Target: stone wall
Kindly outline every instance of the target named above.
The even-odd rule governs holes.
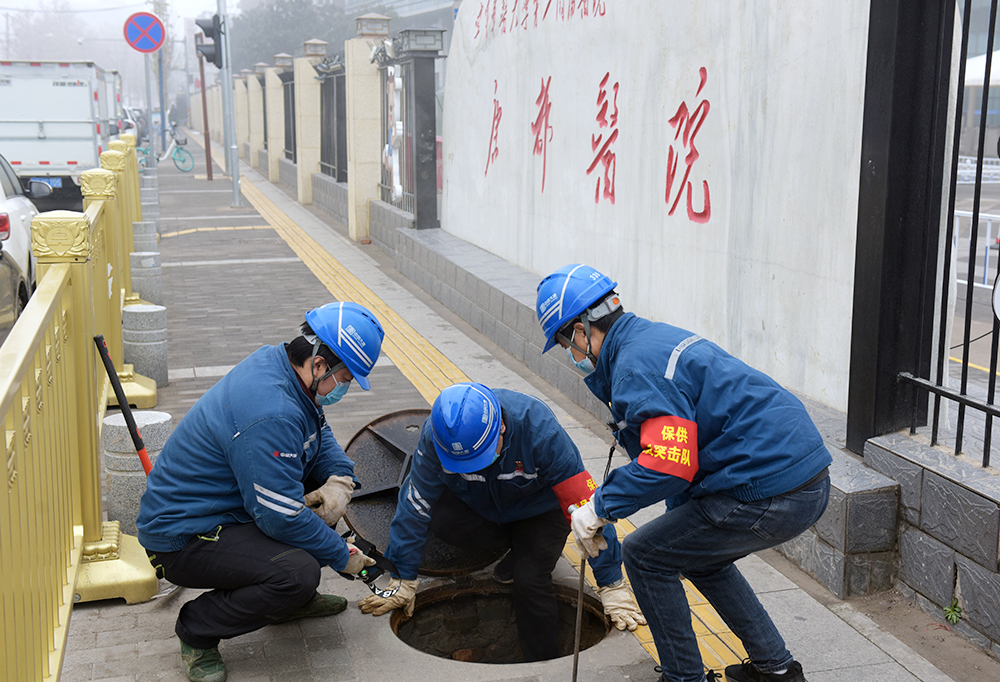
[[[399,243],[414,231],[400,228],[413,228],[413,215],[381,201],[373,200],[368,203],[368,218],[369,238],[380,248],[391,255],[395,256]]]
[[[262,172],[266,172],[269,162],[268,149],[262,149],[258,151],[258,168],[262,169]]]
[[[320,173],[314,173],[312,177],[312,190],[313,202],[324,209],[340,222],[346,225],[349,219],[348,204],[348,183],[338,183],[330,176]]]
[[[995,471],[963,457],[957,457],[930,447],[902,433],[871,439],[865,446],[864,459],[868,466],[899,482],[901,488],[898,544],[900,584],[929,612],[940,618],[944,609],[956,598],[962,610],[962,619],[955,627],[981,647],[1000,657],[1000,510],[1000,480]]]
[[[285,158],[280,158],[278,163],[279,169],[279,183],[292,191],[297,193],[297,167],[293,162]]]

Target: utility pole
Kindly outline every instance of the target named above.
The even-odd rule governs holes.
[[[224,121],[224,139],[226,150],[226,167],[232,179],[233,189],[233,199],[231,207],[243,207],[240,197],[239,168],[238,152],[235,133],[235,120],[229,25],[226,10],[226,0],[217,0],[218,13],[222,20],[223,29],[221,38],[223,54],[222,83],[222,94]]]
[[[198,54],[201,85],[201,94],[204,129],[204,137],[206,157],[207,178],[208,182],[213,180],[213,174],[211,154],[211,139],[209,129],[209,125],[205,79],[204,66],[204,56],[199,50]],[[201,34],[196,35],[196,44],[201,43]]]

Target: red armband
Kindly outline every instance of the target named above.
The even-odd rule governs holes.
[[[674,416],[663,416],[646,420],[640,427],[640,443],[643,449],[637,460],[639,465],[658,472],[679,477],[691,483],[698,470],[697,426],[693,421]]]
[[[557,484],[552,487],[559,501],[560,507],[568,521],[571,516],[567,509],[572,505],[580,506],[589,501],[597,487],[596,483],[587,471],[583,471]]]

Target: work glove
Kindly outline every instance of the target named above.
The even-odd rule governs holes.
[[[376,560],[369,557],[362,552],[353,544],[347,543],[347,545],[350,555],[346,565],[342,572],[347,574],[356,575],[365,568],[376,564]]]
[[[413,615],[416,591],[419,584],[419,580],[402,580],[393,576],[388,584],[387,592],[398,587],[397,591],[390,597],[386,598],[374,594],[363,599],[358,604],[363,613],[371,613],[377,617],[397,608],[403,608],[403,613],[407,619]]]
[[[571,526],[578,548],[589,557],[597,557],[600,551],[608,548],[606,539],[599,532],[602,527],[611,522],[597,516],[592,502],[588,502],[572,510],[571,521]]]
[[[601,600],[605,614],[610,618],[615,627],[619,630],[635,631],[639,625],[646,625],[647,621],[638,607],[624,580],[602,587],[597,588],[597,592]]]
[[[335,526],[344,513],[354,490],[354,482],[351,476],[334,476],[329,477],[321,487],[305,495],[304,503],[326,522],[331,528]]]

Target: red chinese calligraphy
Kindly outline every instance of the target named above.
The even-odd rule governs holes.
[[[502,3],[500,19],[500,30],[501,34],[506,34],[507,30],[507,20],[508,4],[508,0],[502,0]]]
[[[598,151],[587,171],[588,176],[592,173],[600,162],[604,166],[603,189],[603,197],[610,200],[611,204],[615,204],[615,188],[616,154],[611,150],[611,146],[617,138],[619,133],[617,128],[618,116],[617,97],[619,89],[619,83],[615,82],[613,86],[614,95],[612,100],[613,112],[608,119],[608,94],[607,87],[611,73],[606,73],[600,83],[597,104],[599,110],[596,118],[599,128],[611,128],[605,140],[604,133],[593,135],[591,141],[592,151]],[[599,203],[602,193],[601,177],[598,175],[595,192],[595,203]]]
[[[491,164],[495,161],[498,154],[498,136],[499,126],[502,115],[502,110],[496,97],[497,89],[497,81],[495,81],[493,120],[490,139],[486,169],[483,176],[488,175],[488,171]]]
[[[479,37],[481,30],[480,22],[483,16],[484,11],[484,7],[483,3],[480,3],[479,13],[476,18],[475,23],[476,32],[474,38],[474,39]]]
[[[547,159],[547,142],[551,140],[553,133],[553,128],[549,124],[549,117],[551,106],[549,98],[550,77],[546,80],[542,80],[540,93],[536,101],[539,111],[537,118],[531,125],[531,131],[535,136],[533,151],[533,155],[539,155],[543,157],[542,191],[544,193]]]
[[[686,202],[688,218],[693,222],[703,224],[708,222],[711,216],[711,205],[708,181],[702,180],[704,198],[701,212],[694,211],[692,200],[693,186],[689,179],[693,165],[699,156],[695,143],[695,138],[710,110],[710,102],[706,99],[700,102],[693,112],[689,111],[686,102],[682,102],[674,116],[667,122],[676,130],[674,138],[675,143],[680,138],[682,149],[686,148],[688,153],[684,156],[685,172],[677,187],[676,197],[671,201],[680,153],[675,151],[673,143],[670,147],[668,153],[665,198],[665,202],[670,207],[668,215],[672,216],[686,188]],[[699,69],[700,84],[696,93],[696,98],[700,94],[707,80],[707,71],[705,67]]]

